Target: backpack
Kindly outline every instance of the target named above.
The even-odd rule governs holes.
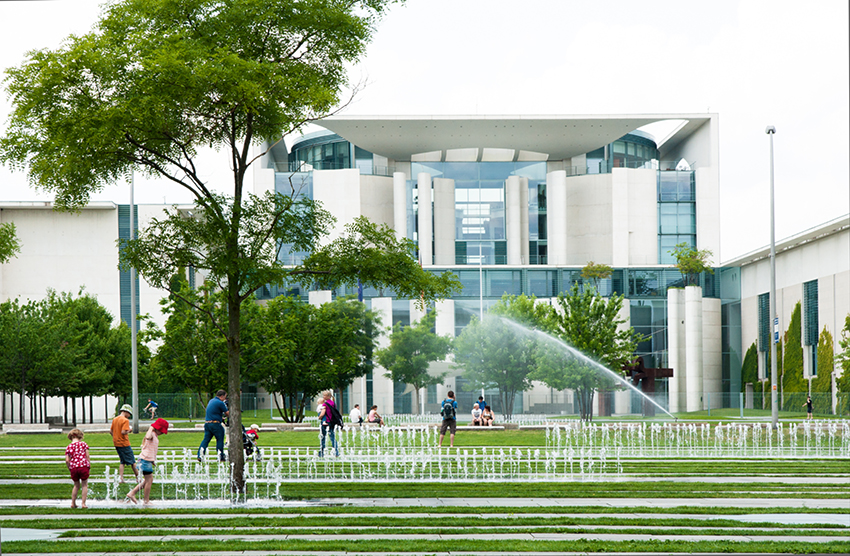
[[[337,427],[344,428],[344,425],[342,416],[335,404],[324,403],[327,413],[329,417],[328,423],[330,427]]]
[[[455,419],[456,413],[452,400],[447,399],[442,402],[442,408],[440,414],[444,419]]]

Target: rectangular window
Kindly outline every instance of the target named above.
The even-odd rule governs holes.
[[[769,294],[765,293],[758,296],[758,351],[765,352],[770,351],[771,331],[769,309]]]
[[[803,344],[809,346],[816,346],[818,342],[819,331],[818,322],[818,280],[803,283]]]

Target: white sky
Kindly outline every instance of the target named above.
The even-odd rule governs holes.
[[[717,112],[720,117],[721,251],[714,260],[719,263],[768,244],[769,238],[769,144],[764,127],[775,125],[775,168],[777,240],[850,212],[850,110],[847,2],[840,0],[793,1],[785,0],[717,0],[706,2],[609,0],[605,2],[557,0],[408,0],[405,6],[395,6],[381,24],[364,60],[351,74],[354,81],[365,79],[369,84],[345,113],[351,115],[416,115],[623,114]],[[96,19],[99,2],[88,0],[18,1],[0,1],[0,68],[20,64],[27,49],[57,46],[68,33],[85,33]],[[0,167],[0,200],[47,199],[27,187],[25,176]],[[187,200],[175,187],[137,182],[136,202],[181,202]],[[129,197],[124,186],[105,191],[96,198],[126,203]],[[210,181],[222,180],[226,166],[209,167]],[[4,126],[10,108],[4,94],[0,110],[0,125]]]

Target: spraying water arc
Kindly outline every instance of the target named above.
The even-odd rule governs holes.
[[[638,394],[643,398],[668,415],[676,421],[678,420],[676,417],[621,376],[595,361],[580,351],[570,346],[562,340],[556,337],[539,330],[530,328],[504,317],[497,317],[514,328],[519,329],[523,334],[539,336],[546,342],[554,345],[568,353],[569,355],[578,359],[583,363],[605,374]]]

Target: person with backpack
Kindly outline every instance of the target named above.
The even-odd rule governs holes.
[[[443,400],[441,407],[441,415],[443,419],[441,426],[438,447],[441,447],[446,431],[450,429],[450,447],[453,447],[457,424],[456,416],[457,406],[457,402],[455,398],[454,392],[450,390],[447,395],[447,399]]]
[[[335,428],[342,425],[341,415],[336,407],[332,397],[332,391],[326,390],[321,393],[323,399],[320,408],[318,417],[321,425],[321,445],[319,453],[319,457],[323,457],[326,439],[326,436],[330,436],[331,444],[335,451],[335,455],[339,458],[339,447],[335,435]]]

